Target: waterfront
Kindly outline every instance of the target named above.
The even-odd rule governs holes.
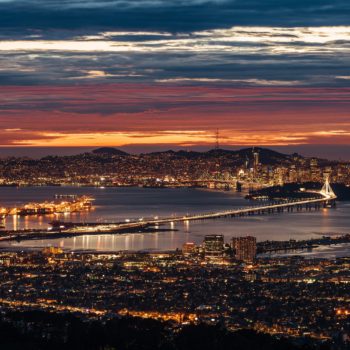
[[[175,229],[172,231],[140,234],[105,235],[86,236],[47,240],[36,240],[21,242],[2,243],[1,247],[24,248],[53,245],[75,250],[84,249],[106,251],[135,250],[173,250],[181,247],[184,242],[191,241],[200,244],[206,234],[218,233],[224,235],[227,242],[234,236],[249,235],[256,236],[259,241],[269,239],[273,240],[306,239],[321,235],[340,234],[349,233],[350,219],[348,215],[350,207],[350,202],[340,202],[336,209],[324,209],[315,212],[291,213],[213,220],[198,222],[176,224],[172,227],[166,224],[164,228]],[[244,195],[235,192],[217,191],[190,188],[172,189],[129,188],[52,187],[1,187],[0,191],[1,205],[17,205],[26,202],[48,200],[56,194],[67,194],[90,195],[95,198],[94,205],[95,209],[91,212],[31,217],[6,218],[6,228],[46,228],[51,220],[57,219],[66,221],[95,222],[106,222],[145,217],[180,215],[225,210],[247,206],[254,204],[244,199]],[[344,252],[349,249],[344,247]]]

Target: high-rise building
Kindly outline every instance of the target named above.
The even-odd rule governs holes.
[[[255,259],[256,255],[256,238],[251,236],[248,236],[244,237],[236,237],[232,238],[232,248],[234,251],[234,255],[236,259],[237,260],[247,262],[251,262]]]
[[[259,151],[254,148],[252,149],[253,157],[253,165],[252,170],[253,168],[253,175],[255,179],[258,175],[260,169],[259,168],[260,164],[259,157]]]
[[[254,169],[256,169],[258,167],[259,163],[259,151],[254,149],[253,149],[254,165]]]
[[[310,163],[310,167],[317,167],[318,166],[318,162],[317,158],[311,158]]]
[[[298,182],[296,181],[298,180],[297,177],[298,173],[297,172],[296,167],[295,165],[291,165],[289,169],[289,177],[288,181],[292,183]]]
[[[205,257],[209,259],[213,259],[213,260],[222,258],[223,257],[224,249],[224,236],[222,235],[206,235],[204,241],[204,245]]]
[[[187,256],[195,253],[196,249],[196,245],[195,244],[191,242],[188,242],[183,244],[182,251],[183,255]]]

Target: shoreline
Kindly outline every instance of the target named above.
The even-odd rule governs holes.
[[[272,258],[302,257],[306,259],[324,259],[345,258],[350,258],[350,233],[339,236],[338,239],[331,238],[303,240],[294,241],[301,246],[289,249],[279,248],[271,251],[261,252],[257,254],[257,259]],[[180,248],[172,249],[154,249],[150,248],[135,250],[102,250],[87,248],[88,249],[81,248],[77,249],[67,248],[60,248],[66,253],[103,255],[106,254],[177,254],[182,251]],[[0,246],[0,253],[11,253],[21,251],[26,252],[35,251],[39,251],[47,247],[56,247],[55,245],[49,244],[46,246],[31,246],[11,245],[11,241],[4,241],[10,245],[6,246]],[[279,245],[285,245],[290,244],[291,240],[285,241],[268,241],[264,241],[258,242],[258,246],[262,247],[273,242]],[[167,229],[154,230],[150,229],[147,233],[156,233],[160,231],[178,231],[176,230]],[[126,235],[129,233],[116,233],[119,235]],[[27,240],[38,240],[33,238]],[[100,235],[98,234],[89,234],[92,235]],[[56,239],[62,238],[61,236]],[[336,254],[340,252],[340,255]]]
[[[266,253],[257,255],[257,259],[284,259],[296,257],[306,259],[312,259],[333,260],[336,258],[350,258],[350,243],[345,243],[341,244],[336,244],[328,246],[316,246],[310,253],[306,250],[297,250],[292,252],[268,254]],[[61,248],[65,254],[82,254],[89,255],[87,254],[100,255],[116,255],[120,254],[129,255],[138,254],[136,255],[161,254],[172,254],[174,255],[182,253],[180,249],[176,249],[168,250],[170,249],[163,250],[148,248],[150,249],[130,250],[108,250],[86,249],[78,248],[80,249]],[[37,252],[49,247],[56,247],[51,245],[45,246],[10,246],[6,247],[0,246],[0,254],[24,252],[26,253],[31,252]],[[339,253],[339,248],[344,249],[344,253],[336,254]],[[324,247],[330,248],[325,252]]]
[[[17,231],[12,231],[13,236],[2,240],[0,236],[0,242],[11,242],[16,241],[19,243],[24,241],[33,240],[45,240],[65,238],[72,238],[81,236],[102,235],[118,235],[125,234],[146,233],[169,232],[174,232],[178,231],[177,229],[155,228],[151,226],[143,226],[139,226],[134,228],[125,228],[115,229],[112,231],[104,230],[106,231],[86,231],[78,232],[80,231],[72,232],[57,232],[37,231],[32,233],[28,232],[26,235],[16,234]]]

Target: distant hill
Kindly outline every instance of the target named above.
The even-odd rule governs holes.
[[[92,151],[93,154],[100,155],[110,155],[110,156],[114,155],[125,156],[129,154],[125,152],[115,148],[109,147],[101,147],[103,148],[99,148]]]
[[[166,156],[174,158],[181,158],[190,159],[194,159],[202,157],[204,153],[193,151],[180,150],[178,151],[169,150],[165,151],[153,152],[144,155],[153,156]]]
[[[259,162],[264,165],[287,164],[291,162],[293,155],[289,155],[277,152],[267,148],[257,147],[244,148],[239,150],[214,149],[204,152],[180,150],[176,151],[170,150],[141,154],[140,157],[160,157],[166,159],[185,159],[190,161],[200,159],[208,159],[208,160],[216,158],[226,162],[232,162],[236,165],[244,164],[247,160],[252,161],[253,159],[253,153],[257,152],[259,155]],[[92,151],[92,154],[105,157],[120,156],[128,156],[128,153],[116,148],[108,147],[102,147]],[[304,157],[298,155],[299,159]]]
[[[255,148],[245,148],[234,152],[241,158],[249,158],[252,156],[253,152],[258,152],[259,156],[259,161],[263,164],[273,164],[290,160],[292,156],[281,153],[274,151],[270,149],[258,147],[253,147]]]
[[[213,149],[205,153],[210,157],[228,157],[243,161],[247,159],[252,159],[253,152],[259,152],[259,162],[263,164],[274,164],[289,161],[292,156],[274,151],[267,148],[255,147],[254,148],[250,147],[251,148],[243,148],[239,150],[235,151],[228,150],[222,149]]]
[[[258,152],[259,156],[259,162],[265,165],[288,164],[292,159],[294,155],[288,155],[265,148],[257,147],[237,150],[213,149],[205,152],[187,151],[183,150],[175,151],[172,150],[162,151],[145,154],[142,156],[154,157],[164,157],[168,159],[184,159],[188,160],[207,159],[217,159],[223,161],[231,162],[236,165],[243,164],[246,160],[253,161],[253,152]],[[298,155],[299,159],[304,157]]]

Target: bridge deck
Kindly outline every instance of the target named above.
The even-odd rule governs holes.
[[[290,201],[283,203],[272,204],[261,206],[252,207],[236,209],[218,212],[203,213],[199,214],[189,215],[175,217],[171,217],[146,221],[143,222],[150,225],[155,224],[175,223],[175,222],[199,220],[220,218],[224,217],[233,216],[237,216],[256,213],[257,212],[265,212],[270,210],[289,208],[297,206],[302,206],[312,204],[319,204],[331,201],[337,198],[334,196],[330,196],[317,192],[317,194],[324,196],[321,198],[314,198],[292,201]]]
[[[308,193],[319,196],[318,198],[314,197],[301,200],[295,200],[282,203],[271,203],[267,205],[243,208],[235,209],[224,211],[181,216],[175,217],[169,217],[157,219],[148,219],[116,224],[115,223],[114,234],[121,230],[143,228],[149,226],[169,223],[193,221],[198,220],[213,219],[232,216],[242,216],[257,213],[270,212],[279,209],[308,206],[314,204],[320,204],[333,201],[337,198],[328,183],[328,187],[324,186],[320,192],[314,191],[308,191]],[[0,241],[12,240],[21,238],[21,239],[25,239],[27,235],[26,234],[22,235],[15,231],[13,232],[3,232],[6,234],[0,237]],[[98,233],[100,232],[91,230],[89,234]],[[72,236],[79,231],[72,231]],[[54,232],[52,236],[58,233]],[[111,231],[107,232],[106,233],[112,233]]]

